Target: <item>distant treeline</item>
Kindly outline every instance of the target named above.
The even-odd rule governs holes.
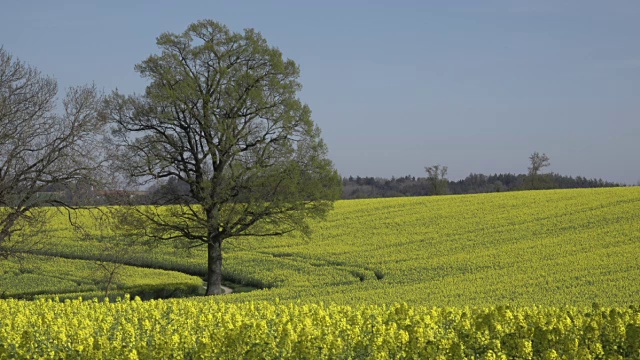
[[[429,177],[418,177],[410,176],[386,178],[352,176],[343,178],[343,188],[342,199],[420,196],[451,194],[465,194],[499,192],[523,190],[616,187],[622,185],[600,179],[589,179],[579,176],[574,178],[553,173],[532,175],[518,174],[501,174],[487,175],[473,173],[461,180],[451,182],[445,178],[434,179]],[[173,177],[163,183],[151,187],[145,191],[107,190],[98,190],[82,183],[49,185],[39,196],[57,200],[64,204],[77,206],[90,205],[109,205],[125,203],[162,205],[194,202],[191,198],[188,184]]]
[[[488,175],[472,173],[464,179],[456,181],[449,181],[445,179],[447,187],[446,194],[467,194],[527,190],[583,188],[614,187],[621,186],[619,184],[598,179],[589,179],[581,176],[573,177],[554,173],[533,175],[519,174],[498,174]],[[409,176],[388,179],[376,177],[351,177],[343,178],[343,199],[413,196],[423,196],[434,195],[432,183],[429,178]]]

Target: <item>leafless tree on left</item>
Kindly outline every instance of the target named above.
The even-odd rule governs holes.
[[[66,206],[65,202],[53,191],[79,182],[90,183],[98,179],[107,158],[103,145],[105,125],[100,114],[102,96],[94,85],[69,88],[60,103],[57,99],[58,88],[56,80],[42,74],[36,69],[15,58],[4,49],[0,47],[0,260],[33,248],[46,236],[47,222],[54,213],[52,206]]]

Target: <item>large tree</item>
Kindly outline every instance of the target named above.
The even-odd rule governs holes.
[[[125,96],[116,92],[106,102],[114,128],[115,147],[121,150],[121,169],[136,186],[174,179],[184,184],[187,190],[167,192],[155,203],[172,205],[161,207],[130,207],[123,226],[130,233],[154,240],[186,241],[194,245],[206,245],[208,250],[207,295],[221,294],[223,240],[242,236],[273,236],[295,231],[309,232],[308,218],[323,218],[341,193],[340,178],[327,156],[327,149],[320,136],[320,131],[311,119],[311,110],[296,97],[302,85],[298,82],[299,68],[292,60],[285,60],[278,49],[269,46],[261,34],[250,28],[236,34],[220,23],[207,20],[193,23],[181,34],[165,33],[156,38],[161,54],[152,55],[136,66],[136,70],[150,82],[144,95]]]
[[[57,84],[54,79],[44,76],[36,69],[13,57],[4,49],[0,47],[0,257],[6,258],[20,251],[27,250],[44,236],[47,217],[52,213],[41,208],[53,205],[64,205],[59,196],[50,190],[60,190],[80,179],[87,181],[94,178],[104,159],[104,154],[100,149],[101,131],[104,127],[98,112],[103,101],[94,86],[77,87],[69,89],[61,104],[56,102]],[[61,105],[60,111],[56,111],[57,105]]]

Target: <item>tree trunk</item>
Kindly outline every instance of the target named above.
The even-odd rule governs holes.
[[[222,261],[221,240],[214,240],[208,244],[208,258],[207,281],[207,286],[206,295],[218,295],[223,293],[221,285],[222,279]]]
[[[108,297],[114,274],[114,272],[110,272],[108,276],[105,289],[105,297]]]

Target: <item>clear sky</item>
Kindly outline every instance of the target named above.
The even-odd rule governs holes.
[[[61,88],[93,82],[107,93],[116,88],[125,93],[142,92],[146,84],[133,69],[134,65],[156,51],[155,38],[163,32],[183,32],[191,22],[207,18],[222,22],[236,32],[249,27],[260,31],[270,43],[301,66],[302,100],[309,104],[328,144],[331,157],[342,176],[424,176],[424,166],[436,164],[448,165],[450,179],[460,179],[471,173],[526,173],[529,155],[535,151],[548,154],[552,162],[549,171],[575,176],[580,175],[633,184],[640,180],[640,0],[586,1],[514,1],[183,1],[5,1],[0,6],[0,47],[58,80]]]

